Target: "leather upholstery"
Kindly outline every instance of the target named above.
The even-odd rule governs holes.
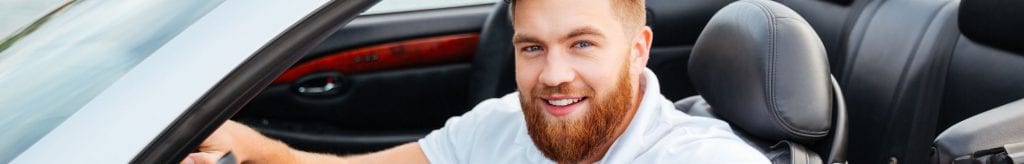
[[[849,110],[850,125],[849,156],[851,163],[921,163],[927,161],[931,139],[935,136],[937,109],[942,102],[943,87],[950,58],[957,36],[955,29],[955,15],[956,3],[946,0],[924,1],[879,1],[870,2],[865,8],[849,35],[845,51],[847,55],[843,76],[840,82],[844,90]]]
[[[781,4],[769,1],[751,0],[742,0],[729,5],[718,12],[710,21],[696,43],[689,64],[689,73],[698,91],[715,109],[715,114],[746,132],[763,139],[772,140],[787,140],[803,143],[810,143],[821,139],[829,133],[832,120],[832,92],[825,49],[815,32],[801,16]]]
[[[970,155],[977,151],[1001,147],[1007,144],[1020,143],[1024,143],[1024,120],[1024,104],[1024,100],[1017,101],[974,116],[954,125],[940,134],[935,141],[937,156],[933,162],[942,163],[952,163],[953,159],[963,156]],[[1024,161],[1013,161],[1019,163]]]
[[[1024,52],[1010,50],[1015,47],[1020,48],[1024,43],[1018,39],[1024,38],[1021,32],[1024,27],[1019,16],[1000,15],[1011,12],[1020,13],[1024,5],[1021,1],[983,0],[964,0],[959,7],[961,12],[955,20],[953,27],[966,28],[960,29],[961,35],[952,35],[957,38],[949,64],[940,113],[938,120],[939,124],[939,131],[971,116],[1020,99],[1024,97],[1024,78],[1021,74],[1024,70]],[[1013,31],[1003,33],[999,30],[1013,29]],[[1014,45],[1009,47],[999,45]]]
[[[504,3],[497,3],[493,12],[485,21],[476,52],[473,61],[473,71],[470,76],[471,81],[469,85],[468,104],[476,104],[490,98],[496,98],[515,91],[516,86],[515,82],[514,65],[514,49],[511,42],[514,31],[508,16],[508,4]]]
[[[1024,5],[1024,1],[1016,0],[965,0],[961,2],[959,18],[959,27],[965,36],[979,43],[1001,49],[1012,51],[1018,53],[1024,53],[1024,30],[1020,29],[1024,26],[1024,17],[1019,15],[1024,15],[1024,10],[1020,10]]]
[[[846,39],[861,11],[868,1],[864,0],[839,2],[835,0],[775,0],[785,5],[803,16],[816,31],[825,46],[829,56],[830,71],[837,77],[842,77],[842,71],[846,54],[842,51],[843,47],[846,43]]]
[[[892,0],[856,0],[849,7],[829,5],[818,0],[778,0],[804,15],[822,37],[830,53],[833,66],[843,70],[833,70],[837,75],[844,89],[850,111],[850,163],[923,163],[929,161],[932,141],[937,133],[954,123],[1002,104],[1024,97],[1024,76],[1020,76],[1020,72],[1024,72],[1024,57],[1018,52],[983,42],[1000,42],[1004,44],[1020,44],[1020,30],[1009,32],[979,31],[1002,38],[974,38],[969,30],[964,30],[961,36],[961,28],[988,28],[1021,29],[1019,17],[1010,18],[1002,14],[962,13],[968,8],[980,9],[984,12],[1019,12],[1021,7],[1007,1],[965,0],[896,1]],[[847,10],[854,10],[846,20],[851,22],[840,22],[826,17]],[[982,19],[986,21],[1000,23],[999,27],[988,27],[979,23],[961,22],[969,19]],[[849,30],[838,40],[828,39],[836,34],[837,25]],[[972,3],[990,5],[971,7]],[[839,50],[833,48],[837,43]],[[823,9],[819,6],[831,6]]]
[[[1024,54],[1012,48],[1020,48],[1023,29],[1021,17],[1015,17],[1022,7],[1020,1],[992,0],[939,0],[917,1],[875,0],[857,0],[847,5],[820,0],[777,0],[801,14],[816,30],[828,49],[831,65],[844,90],[849,109],[850,123],[850,163],[923,163],[929,161],[932,142],[938,132],[961,120],[992,108],[1024,97],[1024,76],[1020,76],[1020,72],[1024,72]]]
[[[941,107],[939,111],[938,130],[946,129],[934,140],[934,152],[931,157],[932,162],[950,163],[953,159],[978,151],[1000,147],[1004,145],[1024,142],[1024,125],[1020,120],[1024,118],[1024,84],[1024,77],[1019,73],[1024,71],[1024,51],[1020,51],[1022,34],[1020,30],[1024,27],[1020,17],[1010,16],[1003,14],[1019,13],[1024,4],[1019,1],[985,0],[965,0],[960,2],[958,18],[954,19],[953,27],[959,27],[956,43],[951,54]]]
[[[674,103],[674,106],[679,110],[691,116],[705,117],[723,120],[715,114],[714,108],[712,108],[702,96],[696,95],[679,100]],[[733,128],[733,132],[741,139],[762,153],[768,154],[772,149],[771,147],[778,143],[771,140],[766,140],[760,139],[756,136],[752,136],[741,129],[737,129],[737,126],[730,126]]]

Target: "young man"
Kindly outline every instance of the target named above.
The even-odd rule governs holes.
[[[304,152],[292,149],[280,142],[264,137],[252,129],[234,122],[227,122],[200,146],[200,153],[192,153],[183,163],[212,163],[230,150],[241,161],[257,163],[519,163],[728,163],[769,163],[764,156],[734,135],[726,123],[708,118],[692,117],[676,110],[671,102],[661,95],[657,78],[646,66],[653,34],[650,28],[645,26],[644,0],[530,0],[512,2],[510,9],[515,30],[514,38],[516,79],[518,92],[483,102],[462,116],[449,119],[444,127],[415,142],[371,154],[342,157]]]

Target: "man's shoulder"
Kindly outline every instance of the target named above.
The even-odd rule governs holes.
[[[738,137],[727,126],[716,125],[715,120],[698,117],[691,117],[696,122],[704,122],[702,123],[691,124],[685,123],[675,124],[676,127],[668,131],[664,137],[657,139],[651,148],[650,154],[645,154],[650,159],[655,159],[651,162],[662,161],[671,161],[681,159],[695,163],[768,163],[767,159],[761,152],[749,145]],[[699,125],[704,125],[707,127],[699,127]]]
[[[764,163],[768,162],[764,155],[754,148],[749,145],[737,136],[726,122],[717,119],[695,116],[690,116],[678,111],[664,111],[667,113],[662,113],[655,129],[660,130],[664,134],[657,138],[651,138],[651,141],[655,142],[648,153],[644,155],[649,159],[656,159],[656,161],[663,161],[669,159],[684,159],[698,163],[705,163],[695,161],[716,161],[712,163],[723,163],[723,161],[730,161],[725,163]]]
[[[432,132],[419,141],[421,148],[426,156],[434,163],[459,163],[467,161],[473,161],[488,160],[492,157],[506,157],[508,152],[487,151],[516,144],[517,138],[526,133],[519,130],[526,125],[518,104],[517,94],[513,93],[500,98],[488,99],[478,104],[471,110],[460,116],[449,118],[443,127]]]

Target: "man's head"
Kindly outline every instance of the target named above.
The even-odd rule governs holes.
[[[639,104],[641,81],[653,35],[650,29],[644,25],[645,19],[644,0],[610,0],[606,1],[584,0],[512,0],[509,8],[515,31],[513,42],[515,49],[516,80],[530,135],[536,145],[548,158],[560,162],[581,162],[600,158],[610,145],[625,128]]]

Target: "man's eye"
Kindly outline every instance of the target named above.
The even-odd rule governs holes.
[[[528,46],[521,49],[523,50],[521,51],[526,52],[533,52],[542,50],[540,46]]]
[[[573,47],[578,48],[585,48],[593,46],[593,43],[585,41],[579,41],[581,42],[576,42],[573,46]]]

